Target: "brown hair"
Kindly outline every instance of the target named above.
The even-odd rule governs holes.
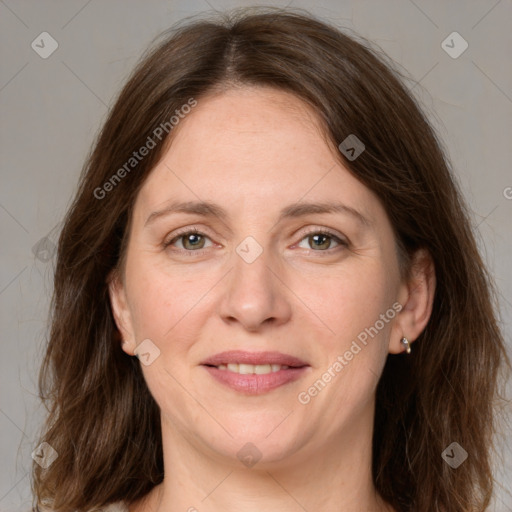
[[[119,500],[135,501],[164,479],[159,409],[147,387],[137,358],[128,357],[120,348],[120,336],[113,319],[106,282],[110,272],[122,263],[133,203],[142,184],[163,154],[165,138],[99,199],[97,193],[158,128],[193,97],[198,101],[213,90],[246,85],[270,86],[293,93],[314,108],[325,131],[326,140],[335,147],[352,133],[365,143],[366,150],[352,162],[338,152],[341,163],[380,198],[394,228],[400,250],[408,256],[425,247],[433,257],[437,282],[431,318],[410,356],[389,355],[377,389],[373,447],[373,477],[377,492],[398,511],[484,511],[490,502],[493,486],[491,455],[497,425],[495,407],[499,393],[499,369],[511,367],[496,319],[497,303],[493,285],[477,249],[466,208],[439,141],[417,103],[400,79],[401,75],[377,50],[302,10],[267,10],[259,12],[233,11],[216,20],[196,20],[177,27],[143,57],[114,104],[82,172],[78,190],[59,239],[49,340],[39,378],[40,395],[49,413],[40,437],[57,451],[58,457],[46,470],[33,462],[32,484],[37,505],[47,504],[56,512],[83,511]],[[454,440],[469,452],[469,458],[454,471],[440,455]]]

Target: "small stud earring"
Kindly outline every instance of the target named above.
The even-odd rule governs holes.
[[[411,353],[411,347],[409,341],[406,337],[404,337],[401,339],[401,343],[405,348],[406,353],[409,354]]]

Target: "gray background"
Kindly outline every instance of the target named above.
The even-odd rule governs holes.
[[[0,512],[26,510],[30,503],[29,472],[35,436],[44,412],[37,398],[37,374],[42,355],[52,283],[52,251],[62,219],[74,193],[80,169],[96,133],[108,113],[108,106],[140,55],[156,35],[180,19],[195,13],[256,3],[224,0],[126,1],[117,0],[29,1],[0,0],[0,70],[1,152],[0,224],[1,234],[0,301],[2,344],[0,379]],[[512,46],[512,4],[511,0],[449,1],[392,0],[326,1],[288,1],[264,4],[301,7],[372,40],[400,64],[411,77],[410,86],[423,104],[445,144],[478,229],[480,245],[500,291],[501,322],[510,347],[512,327],[511,217],[512,209],[511,137],[512,133],[512,75],[510,61]],[[511,509],[512,440],[509,430],[500,442],[503,461],[497,461],[498,495],[492,509],[501,512]],[[470,44],[467,50],[455,60],[444,51],[440,43],[455,30]],[[45,30],[58,42],[58,49],[45,60],[30,45]],[[43,239],[49,252],[35,251],[34,246]]]

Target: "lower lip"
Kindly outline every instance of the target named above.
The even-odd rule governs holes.
[[[215,367],[202,365],[209,372],[212,377],[236,391],[251,395],[259,395],[267,392],[298,379],[308,370],[309,366],[294,368],[282,369],[276,372],[272,372],[267,374],[241,374],[225,370],[220,370]]]

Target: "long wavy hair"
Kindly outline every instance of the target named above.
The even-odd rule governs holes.
[[[425,247],[433,257],[437,282],[431,317],[409,356],[389,354],[376,391],[372,470],[375,487],[382,497],[399,512],[462,512],[487,510],[493,493],[493,458],[501,378],[511,366],[497,320],[498,308],[497,293],[477,248],[469,213],[440,140],[405,83],[403,74],[375,46],[300,9],[240,9],[205,19],[188,19],[162,34],[144,54],[111,109],[82,170],[77,193],[67,213],[58,244],[48,341],[38,380],[40,397],[48,412],[38,443],[47,442],[59,455],[45,470],[34,461],[31,474],[35,508],[48,506],[55,512],[84,511],[120,500],[137,501],[164,479],[159,407],[148,390],[138,359],[123,353],[109,300],[106,278],[123,261],[133,205],[139,189],[161,157],[170,138],[164,138],[121,179],[113,182],[112,177],[164,122],[192,98],[199,102],[208,93],[246,85],[269,86],[292,93],[314,108],[327,140],[335,149],[351,133],[365,143],[365,152],[351,162],[339,151],[340,163],[380,198],[394,229],[398,245],[405,256]],[[455,440],[470,454],[455,471],[443,460],[441,453]],[[410,258],[403,259],[404,273]]]

